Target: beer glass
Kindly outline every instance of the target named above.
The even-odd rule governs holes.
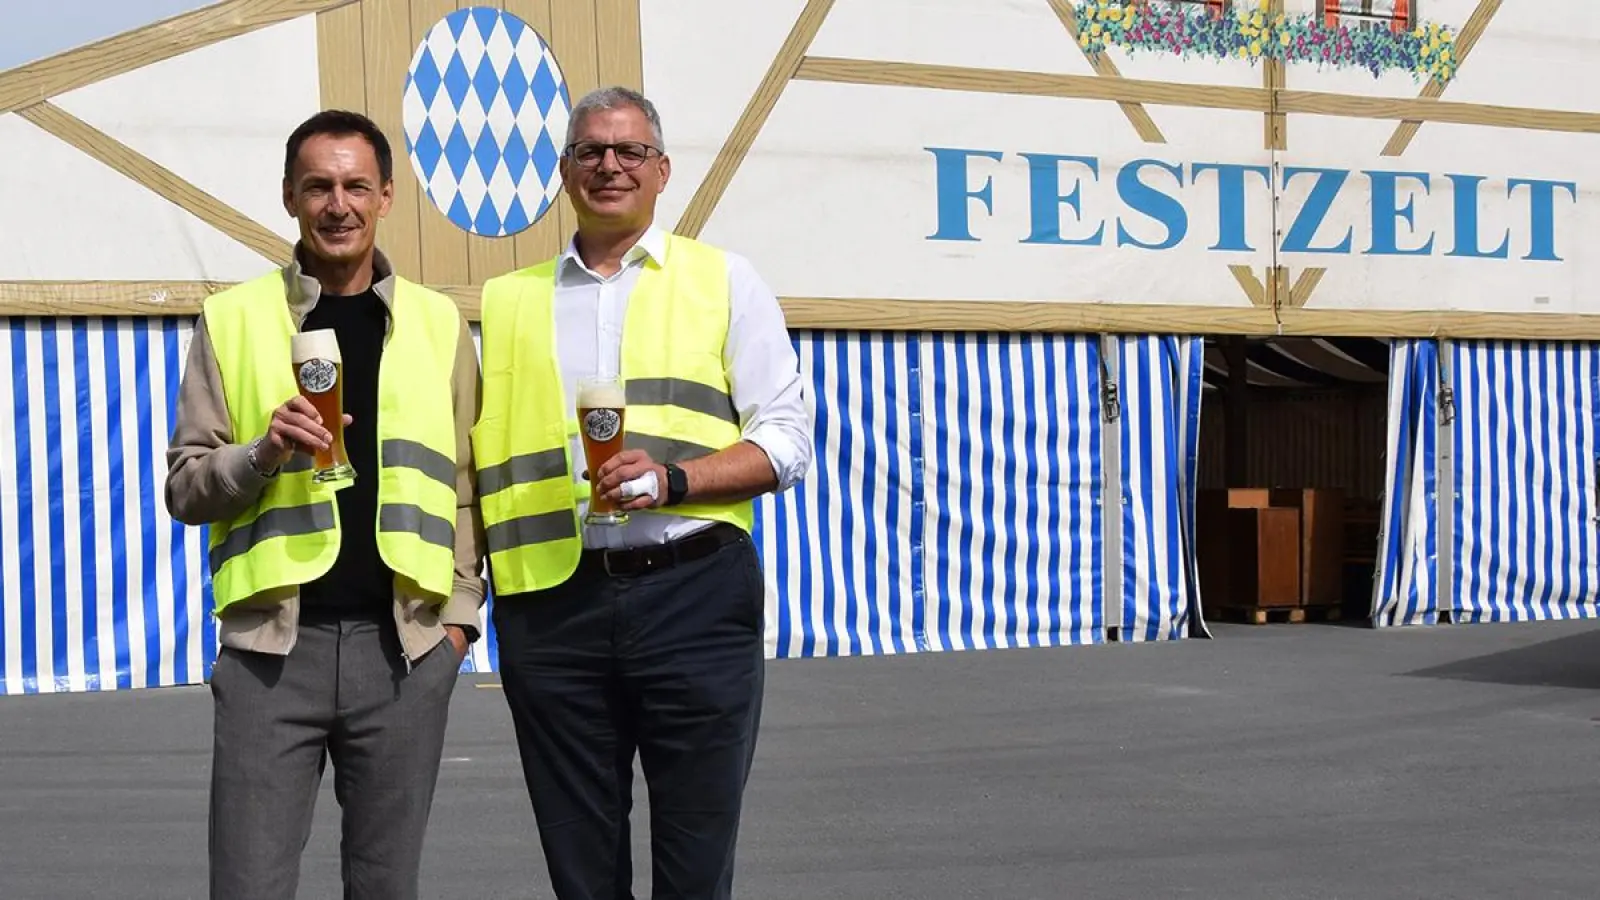
[[[321,483],[352,479],[356,474],[348,459],[343,436],[342,393],[342,363],[335,330],[320,329],[295,334],[292,339],[292,361],[299,391],[315,408],[332,439],[328,448],[314,450],[312,481]]]
[[[598,489],[600,466],[622,451],[624,442],[624,422],[626,407],[625,391],[621,379],[611,378],[584,379],[580,382],[577,403],[577,412],[591,486],[591,494],[585,523],[596,525],[621,525],[628,521],[627,513],[602,496]]]

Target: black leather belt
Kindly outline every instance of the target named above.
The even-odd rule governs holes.
[[[721,548],[745,538],[745,531],[727,523],[716,523],[709,527],[677,540],[658,545],[621,549],[594,549],[584,551],[584,562],[599,566],[609,575],[615,577],[635,576],[661,570],[707,557]]]

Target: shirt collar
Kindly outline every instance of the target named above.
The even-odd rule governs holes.
[[[316,279],[304,273],[302,261],[304,251],[303,244],[296,242],[293,258],[289,265],[283,268],[283,272],[288,301],[291,313],[297,322],[302,322],[315,307],[322,294],[321,285]],[[372,287],[391,316],[393,311],[393,296],[396,274],[390,261],[381,250],[374,248]]]
[[[659,268],[665,264],[668,244],[666,231],[658,225],[652,223],[634,244],[623,254],[622,267],[624,270],[636,262],[651,261]],[[578,266],[585,271],[590,271],[579,256],[576,245],[576,235],[574,235],[561,255],[558,266],[564,271],[569,264]]]

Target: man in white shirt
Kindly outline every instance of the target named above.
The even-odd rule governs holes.
[[[477,434],[501,672],[549,872],[560,900],[632,898],[629,826],[635,753],[649,780],[654,897],[730,898],[740,811],[760,719],[764,656],[764,577],[749,530],[751,498],[792,487],[811,465],[813,423],[784,317],[775,296],[743,257],[668,233],[654,222],[655,203],[671,177],[658,114],[646,97],[612,87],[585,96],[573,110],[560,170],[580,226],[556,261],[498,278],[484,288],[484,411]],[[565,471],[538,436],[560,432],[554,414],[574,415],[581,380],[614,377],[626,385],[626,449],[587,473],[582,439],[568,431]],[[627,514],[626,524],[571,526],[587,513],[588,482]],[[539,486],[554,473],[572,479],[583,499],[571,501]],[[552,407],[557,380],[562,411]]]

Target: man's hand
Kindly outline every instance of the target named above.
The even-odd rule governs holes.
[[[274,410],[261,450],[260,464],[268,471],[277,469],[289,460],[296,451],[312,454],[319,449],[325,449],[331,445],[332,436],[323,426],[322,418],[311,403],[302,396],[297,395]],[[342,423],[347,426],[353,421],[353,417],[345,413]]]
[[[621,510],[640,510],[659,506],[665,502],[667,485],[665,467],[654,462],[646,451],[634,449],[623,451],[614,456],[598,469],[598,488],[600,495],[611,501]],[[656,472],[657,490],[655,495],[646,494],[626,499],[622,496],[622,485],[651,471]]]
[[[458,661],[464,659],[469,650],[470,643],[463,628],[455,625],[445,625],[446,637],[456,652]]]

